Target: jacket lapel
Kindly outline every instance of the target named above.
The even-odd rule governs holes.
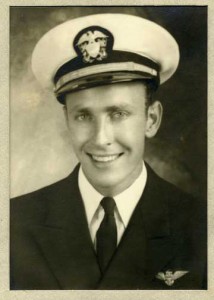
[[[43,200],[50,204],[46,209],[47,213],[47,217],[43,225],[32,227],[32,232],[39,246],[44,257],[57,281],[61,289],[91,289],[96,288],[96,285],[100,277],[100,271],[97,262],[96,257],[90,236],[87,224],[84,208],[78,186],[78,166],[72,174],[59,185],[57,186],[56,190],[46,193]],[[48,197],[50,201],[46,201]]]
[[[174,255],[174,246],[170,231],[170,223],[168,209],[168,202],[167,198],[170,195],[165,195],[163,190],[161,188],[160,179],[155,175],[151,169],[147,166],[148,173],[148,177],[146,186],[142,196],[135,210],[127,228],[109,267],[100,284],[99,288],[104,289],[145,289],[152,285],[151,281],[155,276],[170,260]]]
[[[170,228],[170,218],[169,214],[168,199],[173,195],[168,195],[162,187],[160,180],[147,165],[148,175],[148,184],[146,188],[145,193],[143,196],[141,210],[144,224],[144,228],[147,239],[147,267],[146,274],[149,281],[154,278],[157,273],[170,261],[175,254],[175,247],[172,235]]]

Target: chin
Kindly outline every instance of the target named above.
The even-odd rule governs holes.
[[[95,185],[102,188],[110,188],[118,185],[120,181],[119,180],[115,180],[115,179],[111,177],[112,178],[108,178],[105,176],[103,176],[103,179],[100,175],[98,178],[94,178],[93,180],[94,184]]]
[[[123,180],[119,178],[112,178],[112,175],[109,179],[106,175],[102,179],[99,175],[99,178],[95,179],[92,184],[97,191],[106,196],[112,196],[117,194],[121,192],[120,188],[121,190]]]

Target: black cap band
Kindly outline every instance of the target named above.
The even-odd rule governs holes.
[[[105,59],[105,63],[102,61],[94,61],[92,64],[83,62],[81,58],[79,56],[69,61],[60,67],[58,71],[56,73],[54,79],[54,84],[56,84],[61,77],[69,73],[74,71],[83,69],[93,65],[106,65],[110,63],[127,62],[133,62],[150,68],[156,71],[157,71],[158,74],[160,70],[160,66],[156,63],[150,59],[148,58],[135,53],[132,53],[124,51],[112,51],[108,58]]]

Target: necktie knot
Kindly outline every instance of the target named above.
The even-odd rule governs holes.
[[[109,197],[104,197],[100,203],[104,210],[105,214],[111,216],[109,215],[114,215],[114,209],[116,205],[116,204],[113,198]]]

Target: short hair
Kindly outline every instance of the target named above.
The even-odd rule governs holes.
[[[154,99],[155,92],[156,92],[158,88],[158,84],[156,80],[148,79],[146,79],[142,81],[146,88],[146,97],[147,95],[146,102],[146,108],[148,109],[149,106],[153,103],[155,98]]]

